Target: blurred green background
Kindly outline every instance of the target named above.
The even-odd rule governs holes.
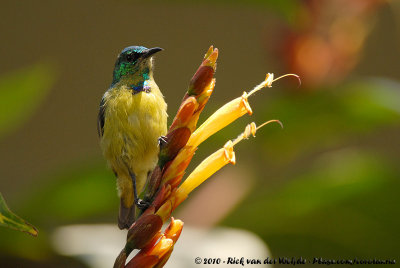
[[[202,144],[189,169],[193,169],[202,159],[242,132],[246,124],[253,121],[259,124],[270,119],[281,119],[284,129],[271,125],[259,131],[256,139],[243,142],[236,147],[237,165],[227,167],[194,193],[195,199],[205,196],[212,201],[217,217],[199,202],[196,206],[187,201],[177,213],[186,224],[208,227],[216,225],[241,228],[254,232],[264,240],[274,257],[291,256],[334,258],[396,259],[399,251],[400,201],[400,72],[400,4],[395,1],[364,0],[250,1],[128,1],[1,1],[0,20],[0,190],[12,210],[40,229],[38,238],[4,228],[0,228],[0,267],[86,267],[80,261],[58,255],[50,244],[51,234],[58,226],[85,223],[116,223],[118,203],[114,179],[100,152],[96,130],[96,120],[100,98],[110,83],[114,62],[119,52],[128,45],[160,46],[166,50],[157,55],[155,77],[166,98],[171,122],[191,77],[209,46],[214,45],[220,52],[216,76],[217,82],[213,95],[202,116],[200,122],[226,102],[249,90],[264,79],[266,73],[298,73],[303,79],[299,88],[295,79],[282,80],[250,99],[254,114],[240,119]],[[232,179],[231,187],[217,183],[213,194],[206,185],[218,180],[229,181],[235,171],[241,175]],[[225,197],[233,200],[228,207],[223,205]],[[204,221],[196,219],[196,214],[201,214]]]

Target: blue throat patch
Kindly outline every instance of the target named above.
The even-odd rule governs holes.
[[[150,86],[148,84],[148,80],[145,80],[145,81],[141,83],[138,85],[130,85],[130,88],[133,90],[133,94],[135,94],[139,93],[143,91],[147,93],[151,92],[150,91]]]

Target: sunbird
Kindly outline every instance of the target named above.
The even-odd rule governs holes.
[[[103,154],[117,179],[117,188],[120,199],[120,205],[118,219],[118,225],[120,229],[129,228],[135,220],[136,216],[135,208],[144,209],[148,204],[139,198],[148,180],[149,174],[157,164],[160,145],[165,141],[164,136],[167,131],[167,105],[162,94],[153,77],[153,55],[163,49],[158,47],[148,48],[141,46],[131,46],[122,50],[115,63],[111,85],[101,99],[97,125],[100,144]]]

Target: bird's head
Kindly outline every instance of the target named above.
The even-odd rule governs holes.
[[[113,77],[113,84],[119,82],[122,78],[132,76],[142,76],[143,80],[147,80],[152,74],[152,69],[153,65],[152,60],[152,55],[164,49],[157,47],[152,48],[148,48],[141,46],[131,46],[122,50],[117,59],[114,70]]]

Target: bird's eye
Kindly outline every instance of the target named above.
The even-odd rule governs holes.
[[[132,62],[136,60],[138,55],[136,54],[138,53],[130,53],[132,54],[127,54],[126,57],[127,61]]]

